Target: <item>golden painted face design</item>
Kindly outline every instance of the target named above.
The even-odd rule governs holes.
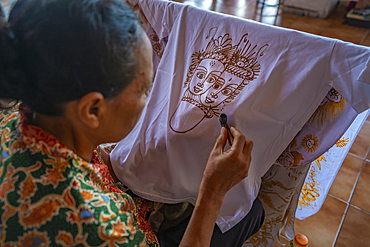
[[[238,87],[243,81],[242,79],[235,76],[225,70],[218,76],[218,80],[214,82],[207,92],[202,95],[201,94],[200,100],[202,104],[207,106],[211,108],[213,107],[213,108],[222,104],[234,94],[238,88]]]
[[[256,79],[260,71],[260,65],[257,58],[262,57],[269,44],[262,45],[259,49],[257,45],[252,46],[247,38],[248,34],[244,34],[240,40],[236,45],[232,45],[232,40],[227,33],[215,39],[217,28],[212,28],[206,38],[210,40],[205,49],[193,53],[191,57],[191,64],[188,71],[184,85],[186,89],[174,113],[170,119],[170,126],[172,130],[178,133],[186,133],[194,128],[205,118],[211,118],[214,116],[219,116],[226,105],[232,102],[252,80]],[[202,118],[194,121],[194,126],[190,126],[192,122],[186,119],[187,127],[177,121],[182,114],[187,115],[185,111],[192,114],[196,111],[197,118]],[[187,110],[186,107],[197,107],[204,114],[200,114],[195,109]],[[187,116],[188,118],[193,116]]]
[[[233,76],[226,72],[224,64],[216,60],[210,59],[203,59],[200,63],[195,71],[191,81],[189,85],[189,92],[195,96],[199,96],[199,100],[202,105],[209,107],[215,107],[219,105],[234,92],[237,88],[237,80],[233,80]]]
[[[211,87],[215,87],[219,86],[223,79],[220,76],[225,69],[224,65],[220,62],[216,60],[210,59],[203,59],[197,67],[191,80],[189,86],[189,90],[192,94],[197,95],[202,95],[206,93]]]

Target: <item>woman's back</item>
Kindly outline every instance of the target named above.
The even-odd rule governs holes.
[[[0,179],[1,226],[0,231],[0,240],[1,246],[14,246],[17,242],[22,246],[32,243],[42,244],[49,246],[63,245],[68,246],[80,244],[84,246],[97,246],[107,242],[119,244],[127,243],[131,246],[139,245],[145,243],[154,246],[156,238],[141,230],[149,230],[147,226],[137,212],[131,197],[116,188],[110,175],[107,166],[86,162],[44,130],[25,123],[25,107],[17,105],[13,109],[3,111],[0,116],[1,150]]]

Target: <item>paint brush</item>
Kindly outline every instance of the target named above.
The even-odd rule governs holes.
[[[227,115],[223,113],[222,113],[219,118],[219,119],[221,126],[226,128],[227,130],[228,135],[227,136],[228,141],[230,146],[231,146],[234,138],[232,134],[229,126],[227,122]]]

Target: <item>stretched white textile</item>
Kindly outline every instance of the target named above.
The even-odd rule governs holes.
[[[248,177],[228,192],[221,209],[217,222],[221,230],[225,232],[240,221],[248,212],[259,191],[261,178],[284,150],[317,108],[332,86],[345,97],[358,114],[370,107],[370,72],[366,66],[370,53],[369,48],[331,39],[263,24],[203,10],[177,3],[157,0],[139,1],[140,7],[154,31],[158,34],[159,40],[168,39],[157,69],[153,87],[142,116],[132,132],[116,146],[111,155],[111,159],[115,173],[134,193],[151,200],[168,203],[187,201],[195,203],[199,186],[209,154],[220,131],[218,117],[222,112],[227,114],[231,125],[236,126],[246,137],[254,142],[253,157]]]

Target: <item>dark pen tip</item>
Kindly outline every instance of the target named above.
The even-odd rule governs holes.
[[[219,118],[220,123],[222,127],[226,127],[227,123],[227,118],[226,114],[221,114]]]

